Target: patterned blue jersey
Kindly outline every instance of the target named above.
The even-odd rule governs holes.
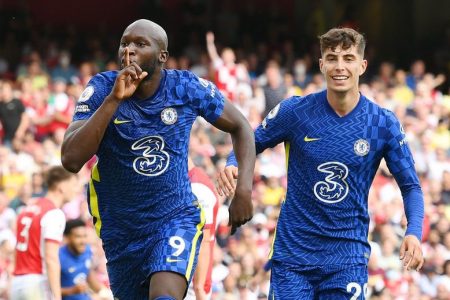
[[[69,249],[67,245],[63,245],[59,250],[59,257],[61,265],[61,285],[63,288],[67,288],[75,286],[76,284],[85,283],[87,282],[87,278],[90,272],[92,263],[92,252],[89,246],[87,246],[85,251],[82,254],[78,255],[73,254]],[[71,295],[62,297],[63,300],[87,300],[92,298],[86,293]]]
[[[343,117],[338,116],[329,104],[326,97],[326,91],[303,97],[293,97],[283,101],[269,113],[255,133],[257,153],[285,141],[288,173],[287,194],[281,209],[271,256],[273,260],[298,265],[319,265],[349,263],[367,263],[370,253],[370,247],[367,240],[369,223],[368,204],[368,195],[369,189],[382,158],[386,160],[388,166],[398,182],[407,182],[420,189],[414,167],[414,162],[402,128],[393,113],[380,107],[361,95],[358,103],[352,112]]]
[[[201,116],[211,123],[215,122],[221,115],[224,105],[224,98],[211,82],[199,78],[189,71],[169,70],[162,70],[160,86],[152,97],[142,100],[132,97],[122,102],[109,123],[97,153],[98,161],[92,172],[92,176],[89,188],[89,201],[90,211],[93,216],[97,232],[104,241],[117,241],[145,236],[158,226],[158,221],[173,217],[181,210],[192,204],[195,198],[191,191],[190,182],[188,177],[187,160],[189,140],[191,127],[197,116]],[[117,70],[98,74],[91,79],[77,104],[74,120],[88,119],[98,108],[111,91],[118,73]]]

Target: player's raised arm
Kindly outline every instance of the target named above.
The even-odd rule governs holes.
[[[239,172],[237,179],[236,190],[229,209],[230,215],[230,219],[229,223],[232,227],[232,233],[238,227],[249,221],[253,215],[253,208],[251,198],[252,185],[256,153],[255,150],[254,133],[250,125],[243,115],[231,104],[225,100],[224,110],[221,116],[214,124],[217,128],[230,133],[232,138],[234,151],[239,165]]]
[[[109,122],[122,101],[129,98],[134,94],[140,83],[147,75],[147,72],[143,71],[135,62],[130,63],[129,48],[125,47],[122,58],[123,68],[117,76],[113,87],[109,95],[107,95],[103,102],[94,114],[87,120],[79,120],[72,123],[67,129],[62,146],[61,155],[62,164],[67,170],[75,173],[79,171],[82,167],[97,151]]]

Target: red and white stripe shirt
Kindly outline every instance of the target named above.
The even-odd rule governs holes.
[[[62,210],[58,208],[47,198],[38,198],[36,202],[24,208],[19,215],[17,219],[17,227],[16,262],[14,271],[14,275],[39,274],[46,274],[44,256],[44,245],[45,241],[61,243],[65,226],[65,216]]]

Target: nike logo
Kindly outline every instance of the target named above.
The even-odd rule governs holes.
[[[175,262],[179,262],[183,260],[181,259],[176,259],[168,258],[165,260],[169,263]]]
[[[320,138],[311,138],[307,136],[305,136],[304,139],[305,142],[310,142],[320,140]]]
[[[131,120],[120,120],[116,117],[113,122],[114,124],[118,125],[126,123],[131,122]]]

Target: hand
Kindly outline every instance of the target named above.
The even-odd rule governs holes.
[[[237,188],[233,199],[229,207],[229,226],[231,226],[231,234],[233,235],[236,231],[237,228],[251,220],[253,216],[253,206],[251,198],[251,190],[247,191],[242,191],[238,188]]]
[[[209,30],[206,34],[206,39],[207,43],[214,43],[215,37],[214,38],[214,33],[210,31]]]
[[[77,283],[74,287],[73,285],[72,292],[73,294],[77,294],[86,293],[88,291],[88,287],[86,282],[80,282],[82,283]]]
[[[400,259],[403,260],[403,266],[408,270],[415,269],[417,272],[421,269],[424,263],[424,260],[420,241],[415,236],[411,235],[406,235],[401,245],[400,250]]]
[[[219,172],[217,180],[218,185],[217,186],[217,190],[220,196],[224,195],[228,197],[233,195],[235,191],[236,187],[236,180],[238,176],[238,168],[234,166],[227,166],[223,171]]]
[[[124,51],[124,66],[117,76],[114,86],[111,93],[116,99],[121,100],[127,99],[133,95],[140,83],[148,74],[147,72],[143,71],[138,64],[134,62],[130,64],[129,50],[127,46]]]

